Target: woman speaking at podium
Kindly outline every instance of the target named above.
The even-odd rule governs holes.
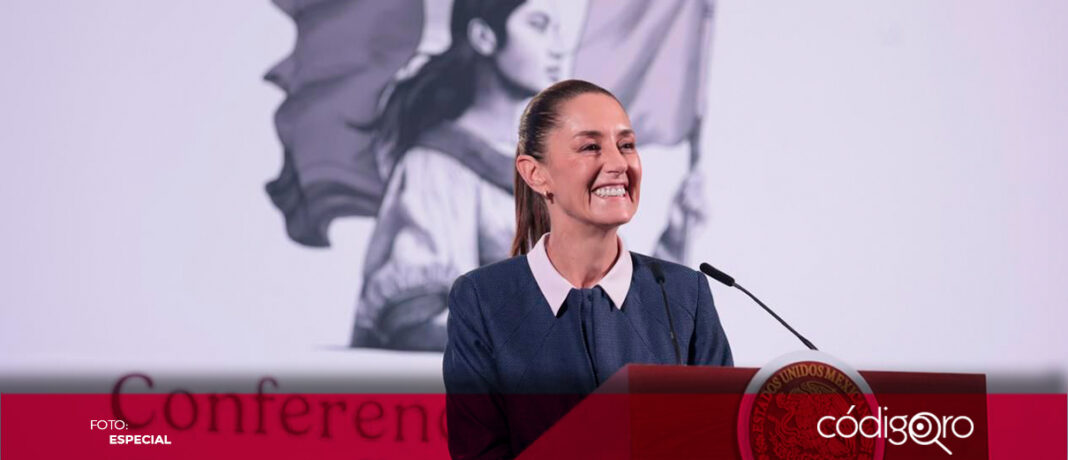
[[[610,92],[589,82],[568,79],[543,90],[530,101],[521,117],[515,166],[516,234],[511,248],[512,258],[468,272],[456,279],[448,298],[449,317],[443,367],[447,394],[447,419],[450,452],[454,458],[506,458],[515,456],[595,388],[628,363],[705,365],[730,366],[734,362],[704,275],[682,266],[627,251],[616,231],[633,218],[639,203],[642,173],[635,134],[624,108]]]

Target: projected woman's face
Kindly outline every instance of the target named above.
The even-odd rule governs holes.
[[[517,88],[532,95],[564,77],[564,51],[567,47],[560,20],[561,8],[554,0],[529,0],[516,8],[509,17],[506,24],[507,39],[504,46],[495,53],[494,58],[497,70],[504,79]]]
[[[546,138],[545,173],[546,189],[554,194],[550,207],[555,228],[558,218],[572,219],[581,223],[607,228],[621,225],[629,221],[636,213],[639,201],[641,180],[641,162],[635,145],[636,141],[629,118],[619,103],[612,97],[598,93],[588,93],[573,98],[560,106],[557,125]]]

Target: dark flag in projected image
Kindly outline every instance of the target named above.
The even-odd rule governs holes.
[[[265,78],[285,91],[287,97],[275,114],[276,130],[284,148],[284,162],[279,176],[268,184],[267,190],[274,203],[284,215],[289,236],[296,242],[310,246],[328,246],[326,231],[330,221],[339,216],[374,216],[382,198],[385,182],[368,151],[370,134],[354,127],[373,122],[382,91],[417,49],[423,25],[422,0],[360,1],[277,0],[276,4],[295,21],[297,29],[296,43],[291,54],[271,69]]]
[[[556,81],[568,78],[588,79],[616,93],[627,108],[641,145],[682,146],[690,153],[681,181],[660,186],[672,191],[666,217],[652,247],[638,249],[667,260],[684,262],[687,244],[705,213],[702,179],[696,167],[701,145],[699,140],[713,8],[709,0],[409,0],[375,1],[343,0],[275,0],[276,5],[296,23],[297,35],[293,51],[267,73],[266,79],[285,91],[285,99],[275,114],[276,131],[284,149],[281,173],[265,187],[272,202],[282,212],[289,237],[300,245],[329,247],[328,228],[335,218],[350,216],[374,218],[376,224],[368,240],[351,346],[440,351],[445,345],[446,295],[455,277],[482,265],[507,258],[514,231],[513,167],[517,116],[531,95]],[[646,156],[646,170],[654,170],[660,162]],[[506,108],[506,114],[487,112],[487,107]]]

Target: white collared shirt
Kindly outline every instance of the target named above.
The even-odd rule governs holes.
[[[545,233],[527,255],[527,261],[540,290],[551,308],[554,315],[556,315],[567,297],[571,289],[580,289],[571,285],[554,267],[548,257],[545,245],[550,233]],[[617,309],[621,309],[630,287],[633,270],[633,264],[630,254],[625,248],[622,239],[617,236],[619,253],[616,261],[607,274],[597,283],[606,293]]]

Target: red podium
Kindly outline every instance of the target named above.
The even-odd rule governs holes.
[[[860,424],[866,433],[875,434],[878,419],[885,436],[822,437],[817,432],[818,424],[825,434],[835,431],[835,421],[846,415],[847,407],[825,407],[824,413],[808,414],[768,411],[761,424],[750,424],[757,419],[741,418],[742,412],[752,410],[752,404],[743,407],[744,400],[762,402],[747,387],[759,369],[644,365],[628,365],[586,398],[521,454],[520,459],[607,458],[625,459],[668,458],[706,458],[729,459],[756,458],[884,458],[891,459],[942,458],[988,458],[986,378],[981,374],[959,374],[859,371],[876,401],[869,419]],[[882,443],[875,453],[857,455],[860,443]],[[793,449],[766,445],[772,438],[798,443]],[[803,452],[805,445],[822,448],[823,453]],[[889,428],[902,426],[902,422],[912,423],[899,432]],[[739,448],[741,431],[748,448]],[[941,433],[931,432],[933,420]],[[846,422],[842,433],[853,430]],[[960,416],[969,419],[955,423]]]

